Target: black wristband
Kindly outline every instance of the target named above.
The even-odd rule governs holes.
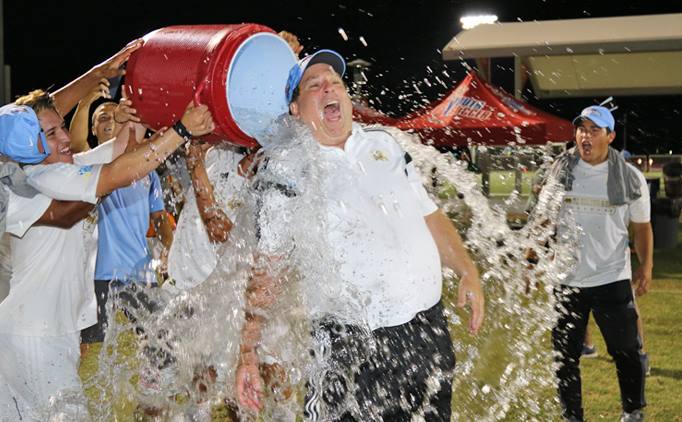
[[[179,119],[173,126],[172,128],[176,131],[176,133],[186,140],[190,140],[192,138],[192,134],[191,133],[184,125]]]

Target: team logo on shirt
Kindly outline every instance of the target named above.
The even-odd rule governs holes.
[[[613,215],[618,207],[610,204],[608,200],[592,198],[577,197],[571,196],[565,196],[564,201],[567,206],[585,213],[607,215]]]
[[[235,198],[231,198],[227,203],[227,207],[231,210],[235,210],[241,206],[242,204],[239,200]]]
[[[383,151],[379,150],[376,150],[372,152],[372,156],[375,161],[388,161],[388,159],[386,155]]]
[[[89,177],[92,173],[92,166],[88,165],[86,166],[81,166],[78,171],[78,174],[82,176],[87,176]]]

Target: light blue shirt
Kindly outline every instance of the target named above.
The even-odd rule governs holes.
[[[150,213],[164,210],[163,195],[158,175],[153,170],[147,176],[127,187],[117,189],[100,202],[98,206],[98,248],[95,275],[95,280],[145,281],[151,256],[147,246],[146,235],[150,221]]]

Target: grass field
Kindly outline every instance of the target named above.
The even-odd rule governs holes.
[[[491,195],[500,196],[508,196],[514,190],[515,182],[515,176],[513,171],[492,171],[490,177],[490,189]],[[521,195],[529,195],[531,182],[535,174],[534,170],[522,173],[522,190]],[[661,178],[661,192],[664,192],[664,185],[661,172],[653,172],[644,174],[648,178]],[[480,184],[481,177],[479,173],[478,178]]]

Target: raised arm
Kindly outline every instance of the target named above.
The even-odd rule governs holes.
[[[205,165],[205,155],[209,146],[206,144],[198,144],[193,142],[189,148],[186,160],[187,167],[190,174],[200,216],[205,227],[210,241],[214,243],[222,243],[226,241],[233,225],[233,223],[225,213],[218,205],[214,195],[214,188],[209,179]]]
[[[127,186],[139,179],[158,167],[168,156],[187,140],[177,133],[175,129],[160,131],[145,144],[134,150],[123,154],[115,160],[102,168],[97,187],[96,196],[101,197],[120,187]],[[203,105],[196,106],[190,102],[181,120],[182,125],[189,131],[192,136],[201,136],[213,131],[214,124],[207,106]],[[135,128],[131,125],[128,129],[131,137],[135,137]]]
[[[650,288],[652,278],[653,264],[653,234],[650,222],[642,223],[635,223],[631,223],[633,231],[635,251],[639,262],[639,266],[633,275],[632,283],[636,290],[636,294],[640,296],[647,293]]]
[[[462,307],[469,301],[472,313],[469,325],[470,332],[476,334],[481,327],[484,317],[484,296],[479,278],[479,273],[464,246],[462,240],[452,222],[440,209],[425,217],[426,223],[437,246],[442,263],[446,267],[454,271],[460,278],[460,283],[458,289],[458,297],[457,306]]]
[[[84,98],[79,101],[75,112],[71,120],[69,130],[71,137],[71,150],[75,153],[86,151],[90,148],[87,142],[88,137],[89,117],[89,110],[92,103],[99,98],[104,97],[109,97],[109,83],[107,79],[101,79],[96,87],[87,94]]]
[[[95,66],[87,72],[65,86],[56,91],[52,94],[58,111],[63,116],[69,113],[77,103],[96,87],[100,80],[111,78],[125,74],[125,71],[121,67],[128,59],[133,52],[140,48],[143,44],[143,39],[138,39],[131,42],[112,57]]]

